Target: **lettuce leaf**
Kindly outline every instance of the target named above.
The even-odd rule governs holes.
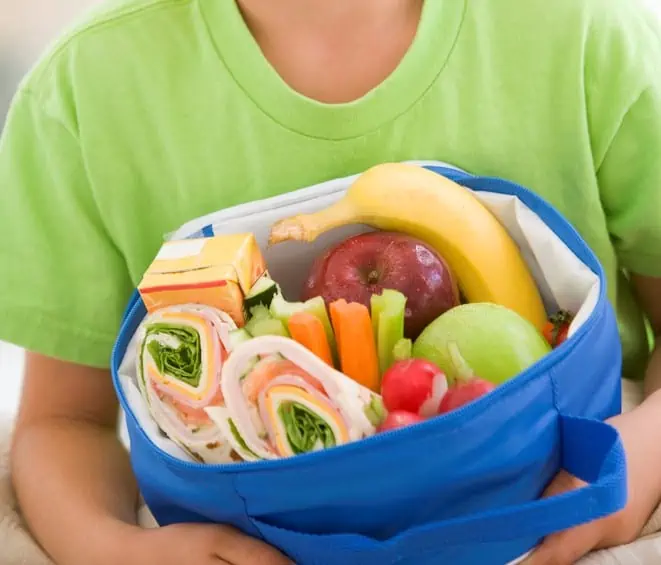
[[[167,375],[195,387],[199,385],[201,374],[201,362],[202,356],[200,334],[193,328],[160,323],[150,325],[147,331],[147,337],[156,334],[171,336],[179,342],[178,347],[174,348],[154,340],[150,341],[147,345],[147,349],[154,361],[161,375]]]
[[[319,416],[303,405],[295,402],[288,402],[280,405],[278,409],[278,414],[284,425],[289,443],[293,452],[297,454],[306,453],[314,450],[320,445],[327,449],[336,445],[336,440],[333,432],[329,425]]]

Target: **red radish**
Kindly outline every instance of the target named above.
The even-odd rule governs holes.
[[[449,388],[447,393],[441,401],[439,413],[442,414],[449,412],[469,403],[497,388],[492,383],[476,377],[470,379],[459,383]]]
[[[417,415],[412,413],[400,410],[398,411],[390,412],[382,424],[378,428],[378,432],[383,432],[400,428],[419,423],[424,421],[424,419]]]
[[[409,359],[395,362],[383,375],[381,389],[384,404],[388,412],[401,411],[406,411],[425,418],[438,414],[440,403],[448,388],[446,376],[437,366],[425,360],[419,359]]]
[[[448,390],[441,401],[439,413],[444,414],[461,407],[494,390],[496,387],[492,382],[476,377],[461,355],[455,343],[451,343],[449,346],[450,355],[458,372],[458,377],[456,381]]]

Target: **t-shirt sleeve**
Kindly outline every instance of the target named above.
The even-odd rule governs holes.
[[[16,97],[8,115],[0,145],[0,339],[51,357],[91,366],[108,367],[113,343],[131,287],[125,261],[106,229],[88,178],[74,120],[61,119],[56,112],[46,111],[33,94],[24,89]]]
[[[602,204],[611,238],[621,267],[627,271],[649,276],[661,276],[661,23],[657,14],[653,12],[640,0],[609,0],[604,3],[593,26],[587,43],[585,82],[593,151]]]
[[[627,112],[598,170],[598,178],[602,201],[608,224],[608,228],[622,268],[634,273],[650,276],[661,276],[661,87],[651,86],[645,89]]]

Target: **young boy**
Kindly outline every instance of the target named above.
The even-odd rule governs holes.
[[[120,0],[97,11],[55,45],[19,87],[0,146],[0,337],[28,349],[25,385],[13,452],[14,481],[24,514],[36,538],[59,565],[254,565],[276,565],[289,562],[276,551],[221,525],[178,525],[144,532],[134,524],[138,494],[127,457],[116,438],[117,405],[108,370],[110,352],[127,299],[167,233],[192,218],[242,202],[262,198],[365,169],[379,162],[418,159],[442,159],[477,174],[502,176],[530,187],[561,210],[599,256],[609,277],[609,293],[619,316],[627,377],[645,379],[647,399],[637,410],[611,420],[621,433],[628,456],[630,493],[628,508],[617,515],[547,539],[531,560],[536,563],[569,564],[592,549],[634,540],[661,497],[661,443],[654,433],[661,425],[661,346],[650,355],[644,319],[661,335],[661,40],[658,22],[635,0]],[[549,492],[577,487],[575,479],[561,473]]]

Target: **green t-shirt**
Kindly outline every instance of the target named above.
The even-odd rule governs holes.
[[[161,244],[163,236],[190,219],[229,206],[282,193],[328,179],[362,171],[378,162],[427,159],[447,161],[476,174],[501,176],[526,185],[554,204],[578,229],[602,261],[608,275],[610,295],[618,310],[629,375],[640,376],[648,349],[643,316],[623,275],[624,270],[661,277],[661,45],[658,22],[631,0],[427,0],[415,42],[393,74],[371,93],[349,104],[329,105],[310,100],[289,88],[265,60],[232,0],[126,0],[103,6],[59,40],[23,82],[9,114],[0,149],[0,338],[51,356],[90,365],[106,367],[120,319],[130,293]]]

